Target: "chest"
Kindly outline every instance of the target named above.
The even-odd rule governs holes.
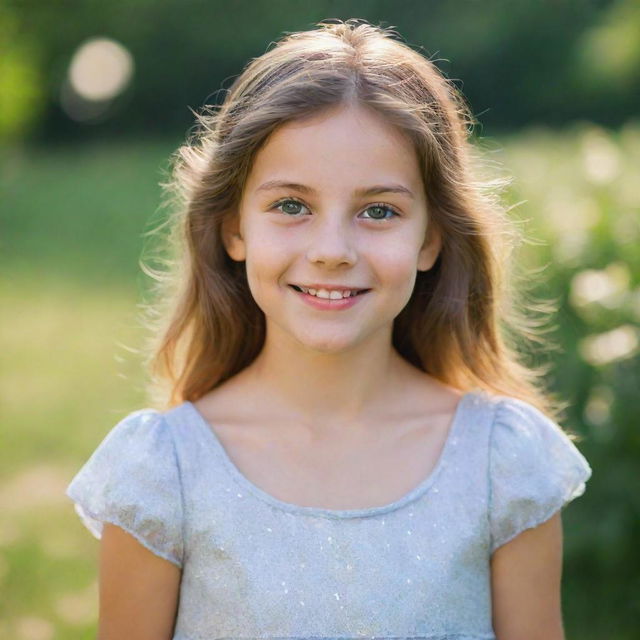
[[[420,501],[375,517],[343,519],[294,517],[281,511],[258,506],[257,502],[232,499],[238,518],[226,518],[221,514],[224,496],[218,496],[215,527],[205,535],[188,540],[189,554],[181,590],[179,623],[185,638],[355,638],[360,637],[397,638],[423,637],[444,640],[443,628],[458,640],[489,640],[491,630],[485,519],[472,520],[460,505],[456,514],[475,535],[462,537],[456,529],[445,528],[435,505]]]
[[[282,431],[263,423],[252,427],[230,423],[221,423],[211,426],[230,460],[244,477],[259,488],[279,500],[297,505],[341,510],[377,507],[395,502],[420,484],[435,469],[446,442],[451,416],[442,416],[432,420],[410,420],[398,425],[396,429],[373,429],[366,435],[356,435],[345,430],[343,434],[312,436],[306,432]]]
[[[296,638],[421,637],[444,638],[443,629],[459,640],[492,640],[489,593],[488,528],[486,501],[481,482],[471,479],[474,490],[468,501],[459,499],[463,493],[449,472],[456,464],[456,452],[449,449],[448,464],[441,468],[432,485],[399,507],[384,507],[364,516],[333,517],[276,504],[251,490],[219,461],[185,476],[185,494],[200,497],[186,502],[185,546],[188,558],[183,575],[178,626],[181,638],[228,637]],[[276,496],[294,504],[317,506],[356,508],[364,505],[360,494],[357,502],[346,503],[344,490],[338,493],[340,500],[328,501],[329,492],[293,491],[286,485],[284,494]],[[378,488],[380,480],[372,473],[366,477]],[[293,477],[314,477],[306,468]],[[277,494],[276,485],[264,485],[271,495]],[[375,504],[390,503],[395,496],[386,496]],[[203,447],[197,460],[204,460],[209,453]],[[277,459],[267,469],[277,467]]]
[[[184,640],[199,637],[345,638],[368,637],[445,637],[446,633],[461,640],[493,640],[490,593],[487,467],[476,458],[486,459],[486,441],[475,439],[486,431],[479,423],[470,431],[460,419],[452,433],[453,413],[429,420],[394,421],[395,433],[366,438],[350,436],[325,438],[278,430],[275,422],[237,420],[219,410],[206,420],[221,446],[212,446],[210,437],[196,440],[196,449],[183,448],[183,477],[185,502],[185,562],[175,637]],[[370,509],[368,514],[330,514],[299,509],[295,505],[333,510]],[[287,505],[280,504],[247,486],[248,482]],[[421,482],[422,489],[400,500]]]

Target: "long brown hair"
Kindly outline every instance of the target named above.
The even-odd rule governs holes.
[[[396,32],[355,19],[319,22],[312,30],[288,34],[266,53],[252,60],[232,85],[220,107],[206,107],[196,114],[198,126],[189,140],[172,155],[172,177],[165,185],[167,200],[176,205],[170,224],[174,253],[170,268],[145,270],[158,281],[156,298],[150,307],[153,335],[149,348],[153,396],[168,407],[186,400],[194,401],[250,364],[261,350],[265,336],[265,320],[248,287],[244,263],[234,262],[227,254],[221,239],[222,222],[235,214],[255,153],[278,126],[351,101],[373,108],[410,137],[418,153],[431,221],[441,233],[442,249],[432,269],[419,272],[410,301],[394,321],[392,346],[409,362],[444,383],[464,391],[476,388],[523,399],[556,419],[560,406],[543,384],[548,367],[525,364],[528,348],[550,346],[540,333],[541,322],[531,314],[548,310],[524,300],[524,288],[517,297],[515,284],[523,284],[510,255],[521,237],[498,193],[505,182],[481,177],[478,148],[471,140],[473,119],[463,98],[430,60],[400,40]]]

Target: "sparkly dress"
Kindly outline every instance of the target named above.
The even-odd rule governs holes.
[[[526,402],[477,390],[466,393],[458,404],[442,453],[433,471],[418,486],[393,503],[367,509],[337,510],[300,506],[281,501],[252,484],[232,462],[212,428],[189,401],[163,413],[147,408],[130,414],[113,427],[65,490],[81,520],[98,539],[104,522],[114,523],[130,533],[151,551],[182,569],[179,605],[173,640],[273,638],[423,638],[431,640],[494,640],[491,616],[490,555],[525,529],[539,525],[584,491],[592,468],[557,424]]]

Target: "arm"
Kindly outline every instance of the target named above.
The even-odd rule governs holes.
[[[143,546],[131,535],[117,526],[105,522],[100,545],[99,615],[98,640],[170,640],[173,635],[179,597],[181,570],[174,564],[156,555]]]
[[[562,525],[560,512],[556,512],[550,519],[534,528],[525,530],[507,543],[496,549],[491,559],[491,574],[493,625],[497,640],[564,640],[560,595],[562,566]]]

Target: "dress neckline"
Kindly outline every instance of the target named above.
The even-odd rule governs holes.
[[[366,508],[350,509],[331,509],[320,507],[298,505],[278,499],[257,486],[245,476],[231,459],[216,432],[192,402],[186,401],[182,404],[193,416],[197,425],[206,432],[206,436],[213,445],[231,476],[244,488],[258,498],[272,506],[288,512],[301,515],[331,518],[348,518],[365,517],[379,515],[398,509],[415,500],[429,490],[447,463],[457,444],[460,433],[465,421],[465,415],[468,407],[472,400],[477,395],[475,391],[468,391],[461,396],[454,412],[445,442],[435,466],[426,478],[407,493],[393,502],[383,505]]]

